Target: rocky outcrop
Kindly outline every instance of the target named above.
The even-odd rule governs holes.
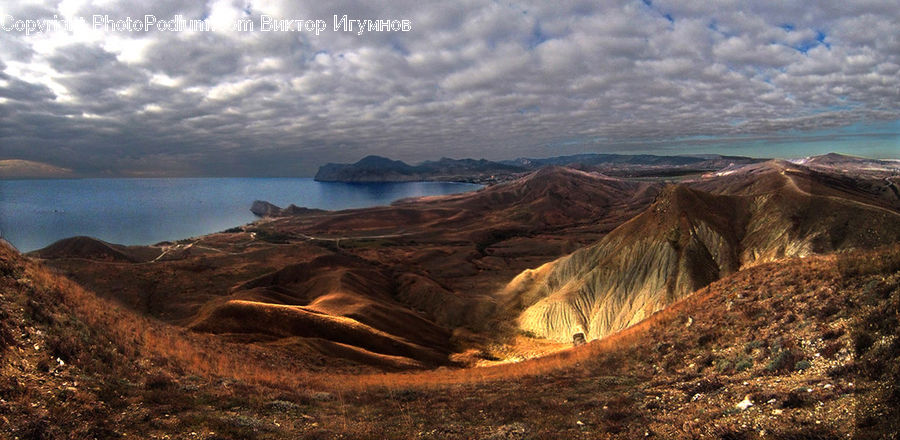
[[[255,200],[251,206],[250,211],[255,215],[261,217],[271,217],[280,216],[281,208],[275,205],[265,201]]]
[[[301,215],[320,213],[327,212],[323,210],[300,207],[292,204],[285,208],[281,208],[269,202],[257,200],[251,206],[250,211],[255,215],[259,217],[279,217]]]

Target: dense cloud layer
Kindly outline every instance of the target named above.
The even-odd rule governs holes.
[[[786,151],[785,156],[820,149],[896,156],[900,115],[900,10],[894,1],[775,2],[771,5],[731,1],[682,2],[670,1],[445,2],[391,1],[387,7],[359,1],[297,2],[285,0],[255,3],[221,0],[188,6],[175,1],[99,2],[65,0],[0,6],[0,17],[21,19],[86,18],[88,27],[33,35],[0,29],[0,157],[47,162],[86,174],[253,175],[303,175],[327,161],[352,161],[372,152],[415,161],[442,156],[504,158],[596,151],[709,152],[778,155],[778,148],[803,144],[808,150]],[[105,32],[88,29],[93,14],[107,14],[114,19],[152,14],[164,20],[177,14],[218,25],[216,32]],[[234,32],[225,28],[237,18],[250,18],[258,26],[262,14],[280,18],[325,19],[329,29],[322,33]],[[333,14],[355,18],[407,19],[413,24],[411,32],[333,32]]]

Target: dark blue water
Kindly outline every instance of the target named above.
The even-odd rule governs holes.
[[[328,183],[316,182],[309,178],[178,178],[174,179],[83,179],[61,180],[0,180],[0,234],[23,252],[42,248],[60,239],[78,235],[93,236],[109,242],[124,244],[151,244],[166,240],[174,240],[211,233],[251,222],[257,219],[248,211],[254,200],[265,200],[280,206],[291,205],[333,210],[383,205],[404,197],[450,194],[477,189],[478,185],[455,183],[428,182],[363,184]]]

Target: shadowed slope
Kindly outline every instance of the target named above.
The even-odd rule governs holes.
[[[35,251],[32,255],[45,259],[62,258],[83,258],[115,262],[139,262],[151,260],[159,255],[160,251],[142,246],[136,246],[132,247],[109,243],[95,238],[83,236],[78,236],[60,240],[42,249]]]

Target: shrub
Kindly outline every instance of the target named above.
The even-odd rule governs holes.
[[[749,369],[753,367],[753,362],[750,358],[742,357],[736,362],[735,366],[735,370],[739,372],[744,371]]]
[[[62,359],[65,362],[70,363],[76,359],[81,349],[80,345],[82,341],[76,340],[75,335],[69,334],[62,334],[61,331],[50,334],[47,339],[47,346],[50,352],[51,356]]]
[[[832,341],[827,344],[821,351],[822,356],[828,359],[834,359],[836,354],[840,351],[844,344],[839,341]]]
[[[809,361],[805,360],[800,360],[802,361],[797,362],[794,367],[795,370],[800,371],[810,368],[811,365]]]
[[[163,374],[155,374],[146,378],[145,385],[145,389],[150,390],[157,390],[168,389],[174,387],[175,383],[167,376]]]
[[[295,410],[299,408],[299,405],[289,401],[281,400],[276,400],[265,403],[265,405],[268,410],[275,412],[286,412]]]
[[[808,399],[806,390],[800,389],[796,389],[789,392],[782,402],[781,407],[786,409],[791,408],[798,408],[802,407],[808,403]]]
[[[875,342],[875,338],[871,334],[866,331],[862,329],[858,329],[853,332],[851,336],[853,343],[854,350],[857,356],[863,355]]]
[[[724,387],[723,383],[715,378],[713,379],[704,378],[695,383],[687,384],[680,387],[683,391],[685,391],[689,397],[696,394],[709,393],[720,389]]]
[[[830,329],[824,332],[821,337],[824,341],[836,339],[841,336],[845,333],[844,329],[840,328],[835,329]]]
[[[529,330],[520,330],[520,334],[525,337],[527,338],[536,339],[538,338],[536,334],[533,332]]]
[[[697,346],[704,347],[717,340],[720,336],[713,330],[708,330],[698,337],[697,342]]]
[[[6,348],[15,344],[15,340],[11,331],[7,327],[4,320],[4,316],[0,315],[0,353],[2,353]]]
[[[845,277],[849,277],[866,275],[897,272],[900,268],[900,253],[895,249],[880,255],[863,254],[861,255],[848,255],[838,260],[838,266],[840,271]]]
[[[791,369],[795,363],[795,355],[789,350],[779,350],[772,358],[766,367],[766,371],[773,373],[786,371]]]
[[[746,353],[750,353],[754,350],[763,347],[764,343],[762,340],[755,340],[748,342],[745,346],[745,351]]]
[[[251,232],[256,232],[256,236],[258,240],[264,241],[275,244],[286,244],[293,238],[291,235],[273,231],[265,229],[256,229]]]

